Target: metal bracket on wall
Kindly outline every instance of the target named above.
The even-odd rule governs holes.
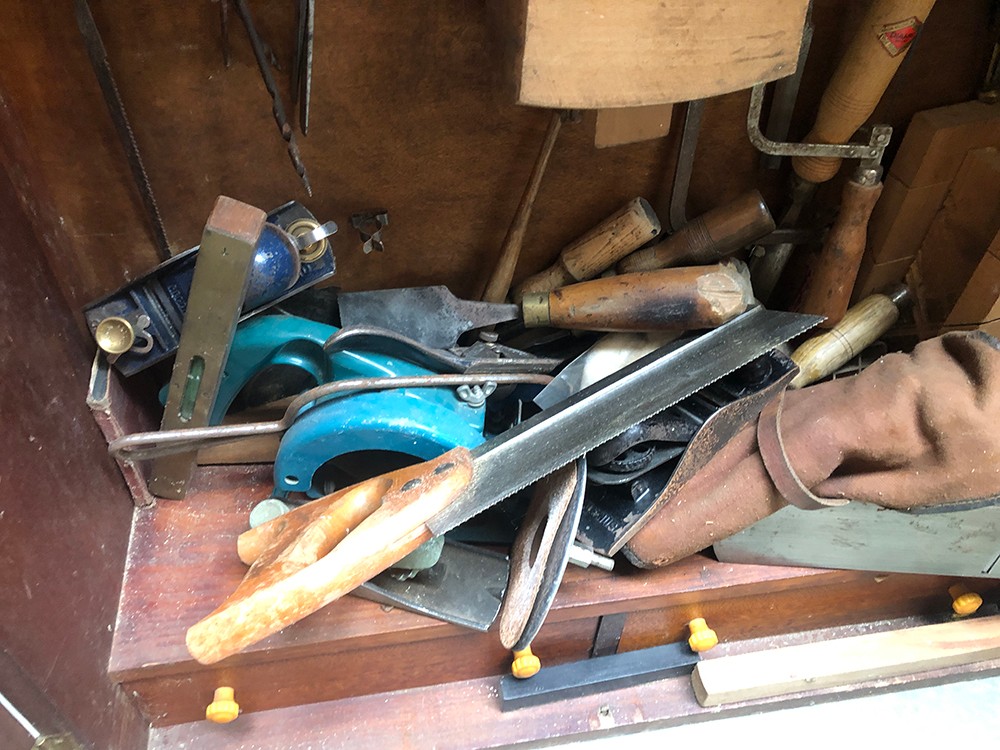
[[[357,213],[351,215],[351,225],[358,230],[363,244],[362,248],[364,253],[369,254],[374,250],[384,252],[384,245],[382,241],[382,230],[388,225],[389,221],[387,210],[383,209],[374,209]]]

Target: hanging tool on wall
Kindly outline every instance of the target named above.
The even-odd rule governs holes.
[[[233,0],[236,11],[246,29],[262,79],[272,101],[272,112],[280,133],[286,144],[290,159],[305,188],[308,195],[312,196],[312,189],[295,138],[293,130],[289,122],[282,103],[281,95],[270,69],[270,65],[264,45],[259,36],[253,22],[246,0]]]
[[[579,119],[579,113],[567,111],[552,111],[541,147],[514,215],[503,241],[496,264],[481,297],[484,302],[501,303],[506,300],[520,254],[530,217],[539,188],[563,121],[574,118]]]
[[[875,0],[871,5],[822,98],[815,125],[801,144],[776,143],[764,137],[759,126],[763,84],[753,87],[748,117],[748,132],[751,142],[763,153],[793,157],[792,200],[779,225],[781,230],[795,226],[818,185],[829,180],[837,173],[842,158],[861,158],[852,190],[869,198],[879,190],[882,154],[889,141],[891,129],[886,126],[873,126],[868,144],[847,144],[873,111],[910,47],[935,0]],[[773,247],[755,260],[751,268],[757,297],[765,302],[770,299],[793,248],[790,243]],[[844,209],[864,211],[867,201],[845,202]],[[845,223],[860,224],[846,219]]]
[[[172,355],[177,349],[199,251],[197,246],[171,258],[137,280],[87,305],[84,310],[84,316],[97,344],[108,356],[118,371],[127,376],[137,373]],[[292,201],[270,212],[256,249],[250,283],[240,319],[244,320],[334,275],[337,267],[329,238],[338,228],[332,221],[322,224],[298,202]]]
[[[102,91],[107,106],[124,151],[136,186],[143,204],[160,261],[170,259],[171,253],[166,233],[146,170],[120,94],[114,79],[103,42],[87,0],[75,0],[75,12],[78,25],[84,39],[90,61]]]
[[[304,136],[308,134],[312,82],[314,32],[315,16],[315,0],[297,0],[297,27],[295,57],[293,61],[291,87],[293,108],[298,104],[300,130]]]

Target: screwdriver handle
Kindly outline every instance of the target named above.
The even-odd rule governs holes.
[[[648,201],[641,197],[634,199],[595,227],[562,250],[555,264],[543,271],[528,278],[515,291],[514,300],[519,303],[526,293],[547,292],[576,282],[594,278],[626,256],[660,234],[661,225]]]
[[[689,222],[665,240],[653,246],[635,251],[619,262],[617,268],[619,274],[655,270],[672,266],[706,264],[716,262],[747,244],[761,238],[775,229],[775,222],[759,191],[753,189],[729,203],[717,207]]]
[[[832,330],[807,340],[792,353],[791,358],[800,370],[788,387],[797,388],[806,386],[831,374],[874,342],[896,322],[900,314],[900,308],[909,301],[909,290],[906,286],[898,285],[891,289],[869,296],[849,309],[838,324]]]
[[[816,122],[803,142],[812,143],[845,144],[871,115],[909,49],[918,31],[936,0],[874,0],[832,78],[820,102]],[[793,169],[803,179],[813,183],[822,183],[832,178],[840,168],[840,158],[804,156],[792,158]]]
[[[571,285],[549,292],[526,294],[522,303],[525,326],[530,327],[545,326],[596,331],[633,331],[692,330],[716,327],[745,311],[754,300],[748,270],[743,262],[731,260],[717,265],[667,269],[606,277]]]
[[[819,325],[832,328],[841,320],[848,308],[866,244],[868,224],[874,207],[884,187],[878,177],[879,169],[861,169],[857,178],[846,183],[838,215],[824,241],[822,248],[811,264],[799,296],[799,302],[792,307],[799,312],[825,316],[826,320]]]

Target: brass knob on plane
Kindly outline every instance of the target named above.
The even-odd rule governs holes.
[[[95,339],[100,349],[108,354],[119,355],[129,351],[135,343],[136,337],[135,331],[131,323],[123,317],[111,316],[100,321],[95,330]]]
[[[978,594],[969,590],[964,584],[959,583],[951,586],[948,590],[953,600],[952,604],[952,608],[955,614],[959,616],[967,616],[973,614],[982,606],[983,602],[982,597]]]
[[[535,675],[540,669],[541,664],[539,658],[534,654],[529,646],[522,650],[513,651],[514,658],[511,669],[512,674],[515,678],[522,679],[526,679]]]

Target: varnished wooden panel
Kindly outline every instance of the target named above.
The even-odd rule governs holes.
[[[296,197],[322,218],[339,222],[337,284],[352,289],[444,282],[458,294],[472,294],[487,277],[542,139],[549,113],[517,105],[504,80],[501,44],[491,9],[471,2],[323,3],[317,9],[312,128],[298,140],[316,192],[311,200],[304,195],[271,117],[270,105],[238,16],[230,12],[231,69],[222,64],[217,3],[206,0],[183,4],[93,0],[92,5],[175,251],[196,243],[215,197],[221,192],[267,209]],[[66,244],[54,267],[73,308],[122,284],[156,262],[136,193],[77,31],[70,0],[34,4],[6,0],[0,39],[7,51],[0,84],[12,112],[21,121]],[[654,201],[669,170],[677,136],[607,149],[594,149],[594,112],[588,112],[580,125],[564,128],[538,197],[515,282],[548,265],[562,247],[627,200],[640,194]],[[901,128],[914,111],[970,98],[982,73],[988,51],[988,0],[937,4],[875,118]],[[755,172],[756,155],[745,137],[745,91],[708,102],[688,210],[694,216],[756,185],[778,205],[782,180]],[[822,89],[858,16],[856,4],[816,0],[814,14],[817,30],[791,135],[799,138],[807,131]],[[288,77],[295,23],[293,4],[250,3],[261,32],[283,69],[274,72],[289,110]],[[364,256],[348,216],[376,205],[390,210],[385,255]]]

